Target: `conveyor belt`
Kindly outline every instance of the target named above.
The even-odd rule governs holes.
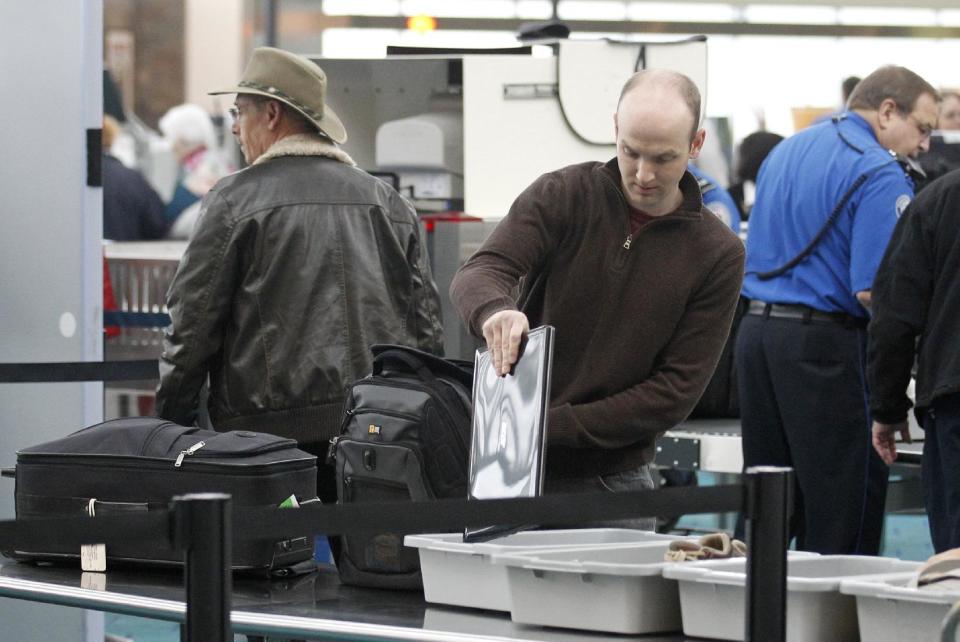
[[[581,631],[542,628],[512,624],[507,613],[428,605],[420,592],[366,589],[341,585],[333,567],[323,565],[318,573],[293,578],[270,581],[234,576],[231,620],[234,633],[364,641],[419,640],[438,642],[611,642],[611,635]],[[107,573],[81,573],[78,568],[42,567],[6,561],[0,567],[0,596],[120,613],[163,620],[182,621],[185,613],[183,581],[180,573],[152,571],[111,571]],[[682,642],[688,638],[678,635],[614,636],[620,642]]]

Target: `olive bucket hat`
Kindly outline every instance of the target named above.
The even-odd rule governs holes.
[[[322,69],[307,58],[276,48],[260,47],[255,49],[241,79],[235,87],[207,92],[211,95],[230,94],[251,94],[275,99],[289,105],[307,118],[325,135],[337,143],[343,143],[348,139],[345,129],[339,118],[325,103],[327,79]]]

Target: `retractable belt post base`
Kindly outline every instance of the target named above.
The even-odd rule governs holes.
[[[788,541],[788,520],[792,509],[793,469],[784,467],[757,466],[745,470],[745,510],[748,553],[747,560],[746,642],[784,642],[786,638],[786,579],[787,569],[786,552]]]
[[[181,638],[187,642],[230,642],[233,638],[230,625],[230,597],[232,592],[230,523],[231,519],[230,495],[221,493],[199,493],[174,497],[172,504],[172,539],[174,547],[185,552],[186,621],[181,630]]]

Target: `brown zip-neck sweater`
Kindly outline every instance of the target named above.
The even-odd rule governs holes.
[[[532,326],[551,325],[556,328],[551,405],[548,420],[547,474],[551,477],[577,477],[628,470],[653,460],[655,437],[684,420],[696,403],[712,375],[729,332],[743,277],[744,247],[736,235],[704,206],[696,179],[687,172],[679,183],[684,200],[678,210],[652,221],[631,236],[627,201],[622,193],[616,158],[605,164],[594,162],[573,165],[541,176],[517,198],[506,217],[477,252],[460,268],[449,291],[459,313],[474,334],[480,337],[482,324],[491,314],[504,309],[522,309]]]

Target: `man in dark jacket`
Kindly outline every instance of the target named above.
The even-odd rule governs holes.
[[[436,353],[442,350],[439,303],[414,209],[387,184],[356,168],[350,157],[336,146],[347,139],[343,124],[325,104],[326,78],[319,66],[299,56],[273,48],[257,48],[237,87],[215,93],[236,93],[233,128],[249,168],[220,180],[204,199],[199,220],[167,296],[172,324],[166,333],[156,408],[160,416],[186,425],[194,421],[200,388],[210,375],[209,415],[217,430],[255,430],[298,439],[302,448],[323,458],[328,440],[339,432],[345,386],[371,372],[371,343],[405,344]],[[332,470],[321,465],[319,491],[325,502],[336,498]]]
[[[650,469],[656,436],[681,422],[694,407],[714,370],[730,328],[743,273],[744,247],[736,235],[703,205],[697,181],[687,170],[687,163],[698,156],[706,133],[700,128],[700,95],[695,84],[682,74],[659,70],[638,72],[625,84],[614,119],[618,156],[606,163],[589,162],[563,168],[540,177],[517,198],[507,215],[484,244],[458,271],[451,288],[451,297],[472,333],[485,338],[496,366],[503,375],[517,359],[521,339],[531,325],[550,324],[556,328],[555,357],[548,425],[546,492],[651,489]],[[653,518],[617,524],[652,529]],[[522,278],[519,303],[511,294]]]
[[[922,191],[901,216],[880,266],[873,288],[873,316],[869,326],[868,377],[871,394],[873,447],[889,466],[896,458],[896,433],[909,440],[906,414],[912,404],[906,394],[915,355],[918,359],[915,415],[925,431],[922,465],[924,496],[934,548],[938,553],[960,545],[960,362],[960,173],[957,169],[934,182]]]

